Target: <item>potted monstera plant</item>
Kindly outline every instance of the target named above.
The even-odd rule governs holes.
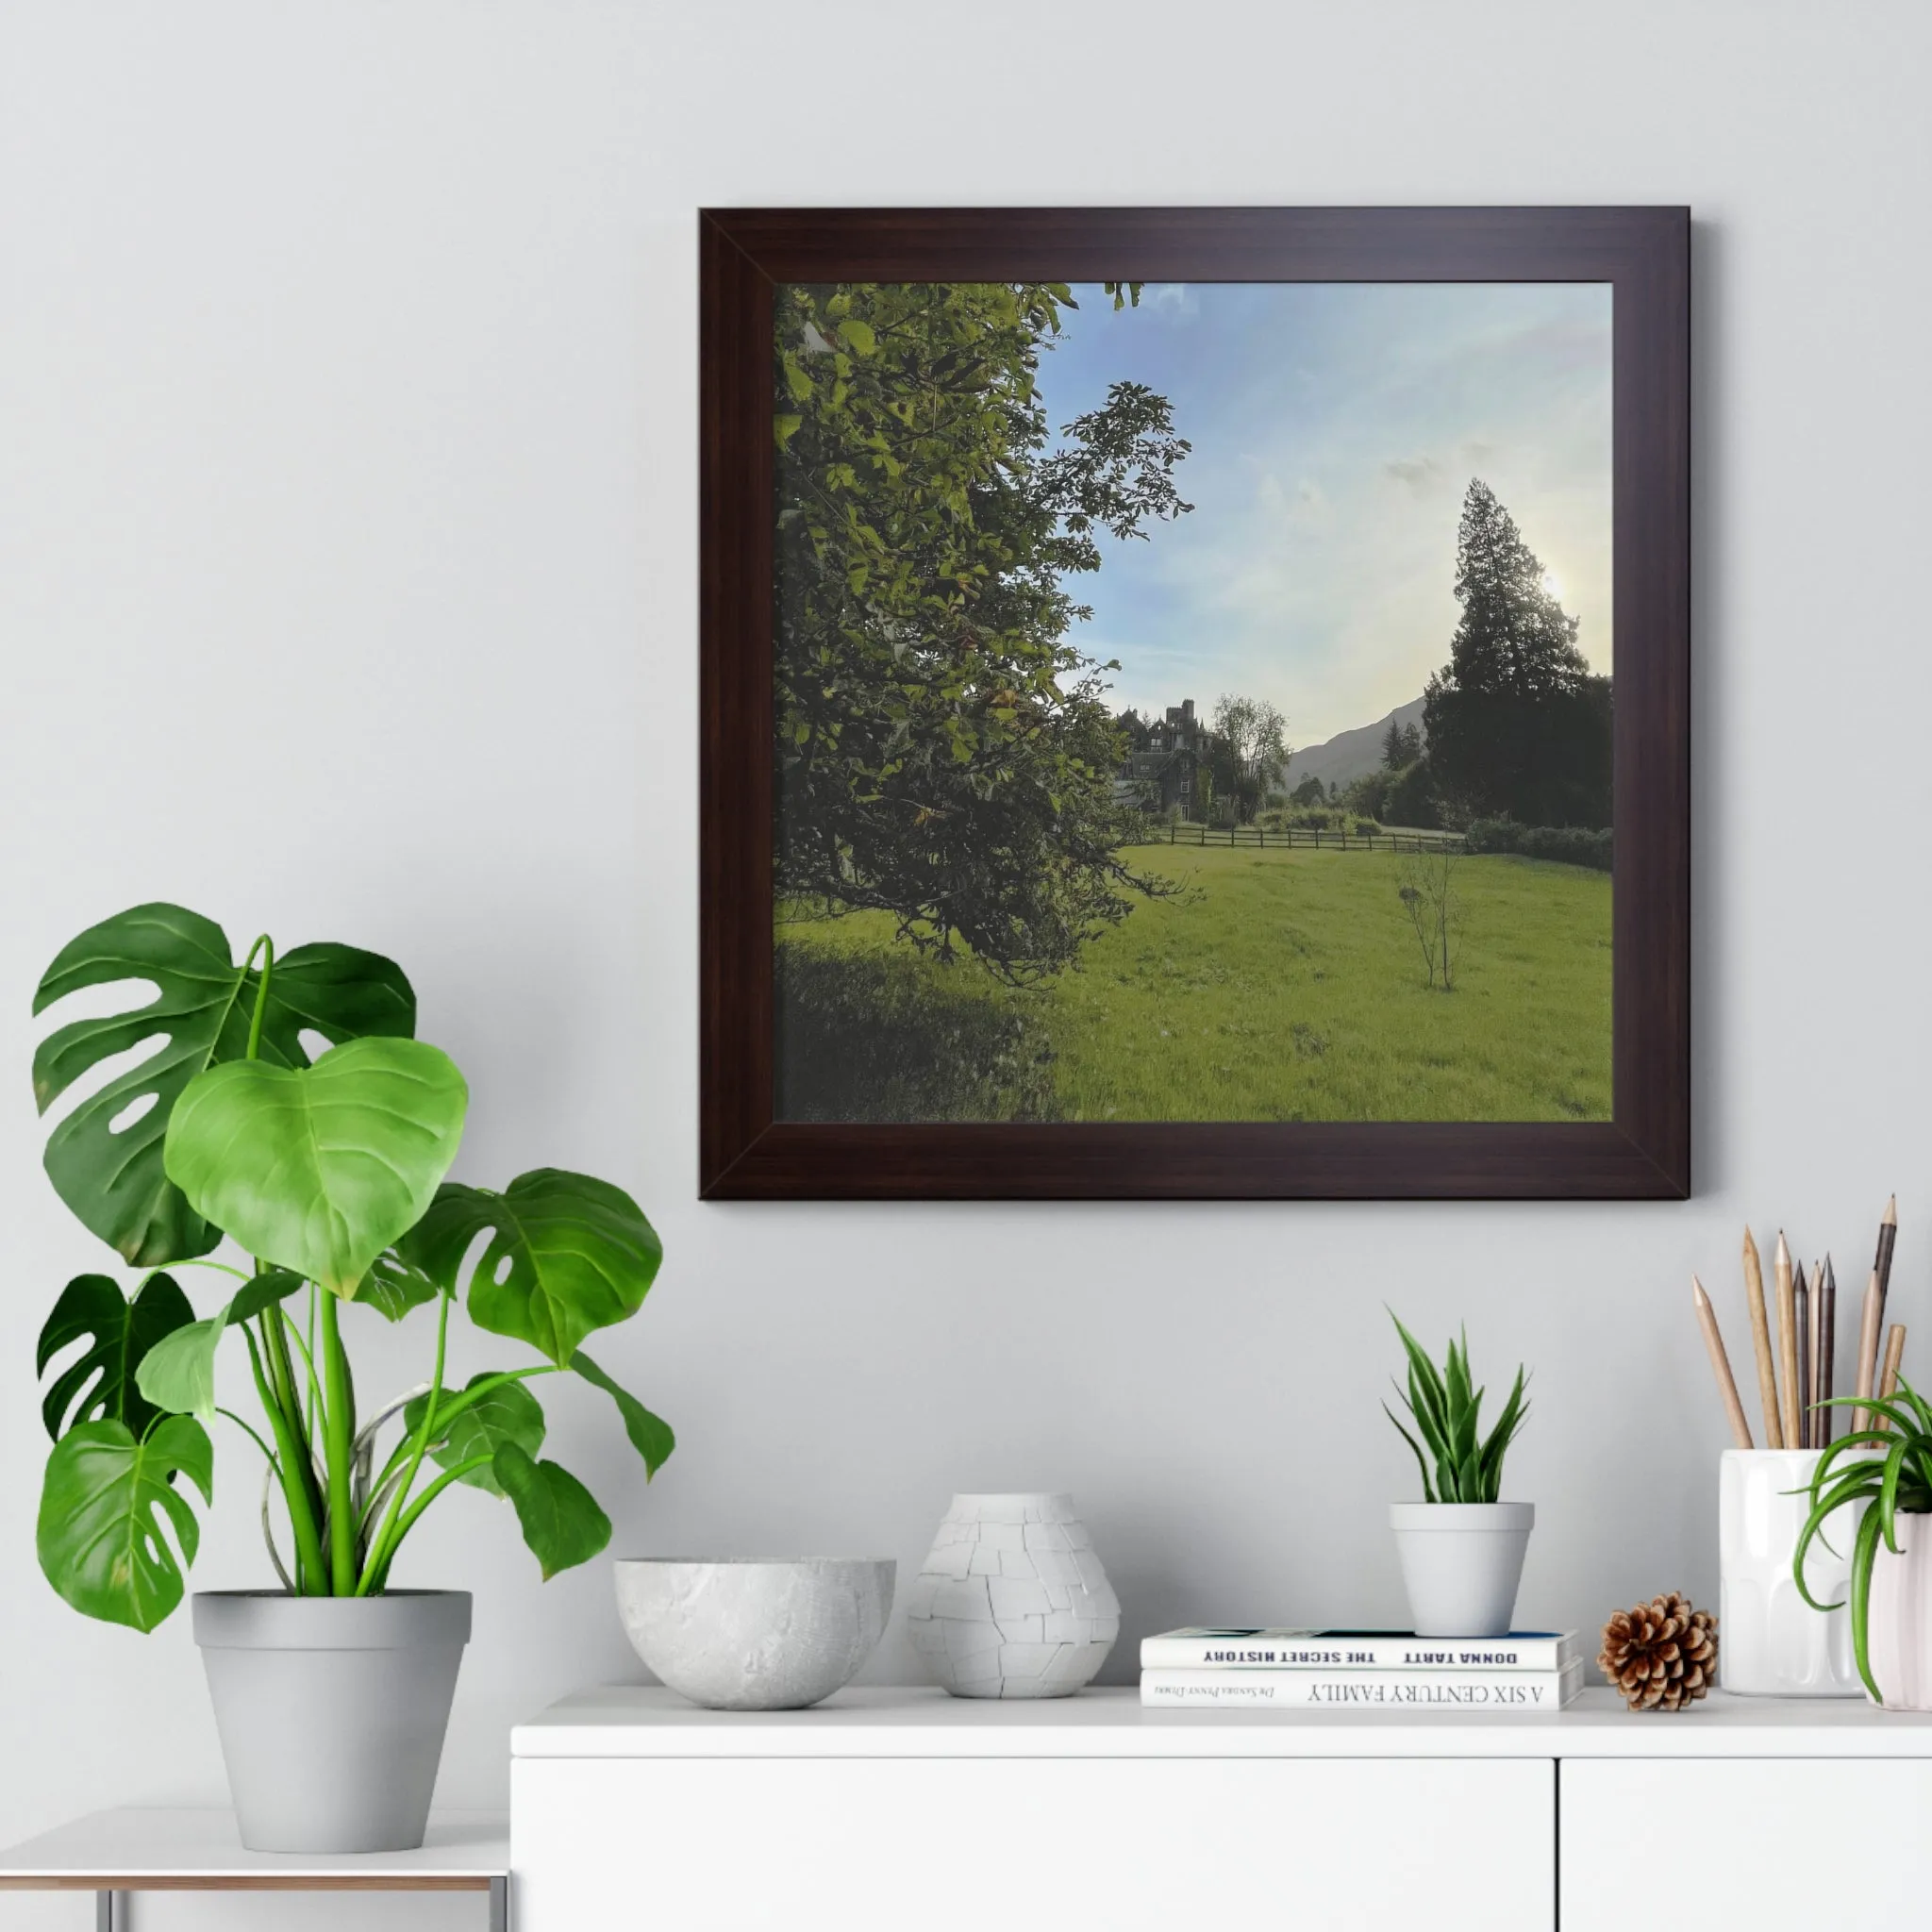
[[[552,1168],[522,1174],[499,1192],[446,1180],[463,1131],[468,1089],[453,1061],[415,1035],[415,994],[391,960],[336,943],[281,953],[260,937],[238,964],[220,926],[178,906],[135,907],[80,934],[50,965],[34,1000],[37,1014],[84,988],[146,981],[157,996],[107,1018],[78,1018],[47,1035],[34,1058],[35,1094],[42,1112],[100,1062],[149,1042],[155,1049],[82,1099],[50,1133],[44,1165],[60,1197],[135,1273],[127,1287],[102,1272],[78,1274],[61,1291],[39,1341],[50,1452],[36,1530],[40,1567],[59,1594],[83,1613],[147,1632],[177,1607],[200,1536],[196,1504],[212,1505],[215,1431],[260,1468],[259,1515],[276,1589],[197,1593],[192,1610],[244,1842],[258,1850],[399,1850],[421,1842],[471,1611],[467,1593],[398,1587],[397,1560],[426,1508],[462,1486],[508,1501],[546,1578],[603,1550],[611,1524],[584,1484],[541,1453],[546,1424],[533,1383],[571,1374],[608,1395],[649,1478],[673,1451],[673,1431],[583,1352],[589,1337],[637,1313],[660,1263],[660,1243],[636,1202],[612,1184]],[[346,1343],[357,1322],[401,1322],[423,1307],[424,1379],[375,1404],[358,1390]],[[508,1364],[453,1388],[445,1376],[448,1327],[459,1300],[475,1326],[524,1347]],[[244,1355],[259,1424],[216,1403],[215,1360],[224,1346]],[[195,1307],[178,1278],[192,1269],[217,1288]]]

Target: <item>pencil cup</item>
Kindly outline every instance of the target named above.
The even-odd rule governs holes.
[[[1723,1454],[1720,1472],[1720,1683],[1724,1691],[1745,1695],[1830,1697],[1861,1695],[1846,1607],[1821,1614],[1799,1595],[1792,1569],[1797,1541],[1808,1514],[1808,1486],[1822,1451],[1729,1449]],[[1855,1512],[1845,1510],[1835,1517],[1807,1553],[1806,1584],[1818,1602],[1843,1604],[1847,1594]]]

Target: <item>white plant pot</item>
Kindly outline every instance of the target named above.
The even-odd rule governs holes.
[[[1724,1450],[1720,1464],[1719,1529],[1720,1548],[1719,1683],[1727,1694],[1850,1698],[1863,1693],[1854,1657],[1848,1607],[1822,1613],[1804,1601],[1792,1574],[1796,1544],[1809,1512],[1808,1487],[1822,1452],[1798,1450]],[[1849,1555],[1862,1506],[1836,1513],[1807,1550],[1805,1582],[1818,1603],[1845,1605],[1848,1596]]]
[[[1875,1556],[1868,1612],[1868,1641],[1871,1668],[1888,1710],[1932,1711],[1932,1518],[1919,1513],[1899,1513],[1895,1527],[1902,1553],[1894,1555],[1881,1539]]]
[[[1392,1503],[1390,1512],[1417,1636],[1482,1638],[1507,1634],[1511,1629],[1515,1601],[1535,1511],[1532,1504],[1502,1502],[1491,1504]]]
[[[956,1696],[1009,1699],[1063,1696],[1076,1691],[1094,1676],[1119,1636],[1121,1607],[1069,1495],[1043,1493],[955,1495],[919,1575],[907,1591],[908,1627],[913,1645],[941,1686]]]

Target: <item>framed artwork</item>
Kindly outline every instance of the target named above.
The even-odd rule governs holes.
[[[1681,1197],[1689,1193],[1689,210],[1675,208],[712,210],[701,216],[702,1060],[700,1185],[705,1197]]]

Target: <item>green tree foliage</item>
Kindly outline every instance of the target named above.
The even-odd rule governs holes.
[[[1393,825],[1413,828],[1436,828],[1440,824],[1428,758],[1424,757],[1396,771],[1383,766],[1352,781],[1341,800],[1352,810],[1367,818]]]
[[[1130,753],[1144,751],[1148,746],[1150,728],[1148,722],[1142,719],[1136,708],[1130,708],[1118,714],[1114,721],[1116,730],[1120,733],[1125,750]]]
[[[1435,828],[1442,823],[1437,805],[1434,779],[1429,759],[1423,758],[1388,776],[1382,809],[1389,823],[1407,827]]]
[[[1291,804],[1303,808],[1318,806],[1326,803],[1326,793],[1322,779],[1311,774],[1300,781],[1290,795]]]
[[[1172,475],[1190,445],[1174,433],[1168,400],[1136,382],[1114,383],[1104,405],[1051,436],[1036,375],[1074,298],[1061,284],[789,285],[777,292],[777,809],[775,892],[837,910],[884,908],[915,945],[950,960],[961,941],[991,970],[1014,982],[1051,974],[1070,961],[1082,942],[1125,916],[1128,890],[1157,891],[1117,857],[1124,820],[1111,793],[1124,739],[1104,704],[1101,670],[1066,641],[1070,623],[1083,615],[1063,580],[1100,567],[1100,534],[1132,540],[1188,510]]]
[[[1610,822],[1611,701],[1609,679],[1593,675],[1575,642],[1578,625],[1547,587],[1543,568],[1487,484],[1473,478],[1466,494],[1458,533],[1456,595],[1462,608],[1449,664],[1430,678],[1425,696],[1427,763],[1437,798],[1451,819],[1508,815],[1525,824],[1598,827]]]
[[[1419,760],[1423,752],[1422,733],[1415,724],[1404,724],[1391,716],[1382,741],[1382,766],[1386,771],[1398,772]]]
[[[1224,693],[1215,708],[1208,756],[1219,795],[1228,802],[1239,823],[1251,823],[1291,756],[1284,718],[1275,707],[1264,700]]]

